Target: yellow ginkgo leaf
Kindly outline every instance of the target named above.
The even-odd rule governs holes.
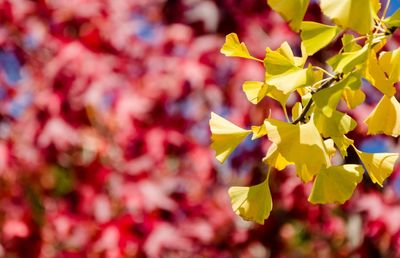
[[[279,102],[282,107],[284,107],[286,104],[288,97],[289,99],[289,94],[285,94],[274,86],[272,85],[268,85],[268,91],[267,96]]]
[[[310,203],[317,204],[325,204],[338,203],[342,204],[348,200],[352,195],[357,185],[362,179],[364,170],[361,165],[357,165],[347,164],[348,165],[336,166],[332,166],[321,170],[317,176],[315,181],[310,195],[308,199]]]
[[[301,39],[304,44],[306,51],[308,55],[312,55],[317,52],[321,49],[329,44],[336,36],[340,31],[337,26],[331,26],[315,22],[307,21],[302,22],[301,29]]]
[[[267,51],[266,56],[264,60],[264,64],[266,71],[266,77],[270,77],[283,74],[288,72],[289,71],[296,71],[301,69],[294,64],[294,60],[290,58],[287,54],[286,50],[281,48],[275,51],[274,51],[267,49]]]
[[[349,88],[353,90],[357,90],[361,85],[361,80],[359,76],[354,74],[352,74],[330,87],[323,90],[319,91],[312,96],[313,100],[314,100],[317,107],[322,110],[322,111],[326,116],[331,117],[333,112],[336,108],[343,94],[344,89]]]
[[[357,44],[357,42],[352,34],[344,34],[341,39],[343,47],[344,52],[351,52],[359,50],[362,48],[361,46]]]
[[[265,82],[269,85],[273,86],[277,90],[281,92],[287,99],[288,95],[297,89],[308,85],[312,85],[317,77],[318,74],[313,72],[311,65],[305,69],[302,68],[306,59],[294,57],[291,49],[287,42],[285,42],[275,51],[268,49],[264,61],[264,65],[266,70],[265,77]]]
[[[314,119],[316,127],[323,137],[335,137],[343,135],[351,131],[355,128],[357,124],[355,120],[348,115],[344,113],[334,110],[331,116],[332,117],[328,117],[322,112],[317,109],[314,114],[315,114]]]
[[[381,52],[379,59],[379,63],[385,72],[388,76],[390,81],[394,83],[400,81],[400,50],[399,48],[395,50],[390,52]]]
[[[303,110],[302,104],[299,102],[297,102],[293,105],[292,110],[292,120],[294,121],[299,117]]]
[[[269,140],[277,145],[277,150],[283,158],[287,161],[295,164],[298,169],[296,172],[304,182],[312,181],[312,177],[317,174],[322,166],[330,165],[330,160],[325,148],[323,141],[315,125],[313,120],[311,120],[305,124],[297,124],[295,125],[272,119],[266,119],[265,122]],[[306,173],[302,173],[305,171],[309,171]]]
[[[269,84],[274,86],[285,94],[289,94],[294,91],[298,88],[304,87],[312,84],[311,82],[313,78],[314,74],[310,66],[309,68],[305,69],[301,69],[289,71],[285,73],[279,75],[266,77],[266,82]]]
[[[330,58],[327,62],[331,67],[332,65],[333,70],[338,73],[348,73],[352,71],[356,66],[364,63],[368,56],[368,45],[365,45],[364,47],[360,49],[355,51],[349,52],[340,53]]]
[[[353,90],[349,88],[345,88],[342,96],[346,103],[349,109],[353,109],[358,106],[364,102],[366,97],[364,92],[360,89]]]
[[[288,162],[279,152],[275,143],[272,143],[268,150],[267,154],[266,155],[263,159],[263,163],[264,162],[270,166],[271,166],[279,170],[283,170],[286,166],[294,164],[292,162]]]
[[[368,134],[373,135],[382,133],[388,135],[396,137],[400,135],[400,104],[394,96],[389,99],[385,94],[380,101],[369,115],[364,122],[368,125]]]
[[[245,44],[245,43],[239,41],[239,39],[236,33],[231,33],[226,36],[225,44],[224,42],[224,44],[220,51],[223,54],[228,57],[240,57],[254,60],[258,60],[258,59],[250,55],[250,54]]]
[[[294,64],[294,55],[292,50],[290,46],[287,41],[284,41],[276,51],[282,55],[290,61],[290,63]]]
[[[397,9],[395,13],[394,13],[389,17],[383,20],[385,24],[388,28],[395,27],[400,27],[400,9]]]
[[[366,34],[372,31],[374,24],[374,19],[376,16],[376,14],[380,7],[379,0],[339,0],[341,1],[333,0],[320,0],[320,6],[323,13],[334,21],[338,25],[344,28],[352,29],[356,31],[361,34]]]
[[[263,124],[259,126],[252,126],[251,129],[253,133],[252,140],[254,140],[262,137],[266,135],[267,135],[267,131],[265,125],[266,124]]]
[[[222,163],[224,162],[237,146],[240,143],[251,133],[251,130],[246,130],[239,127],[218,115],[214,113],[211,113],[211,118],[209,122],[210,128],[212,133],[211,138],[212,142],[211,147],[216,153],[216,159]]]
[[[327,153],[331,159],[336,153],[336,149],[334,145],[334,141],[331,139],[327,139],[323,141],[325,142],[324,143]]]
[[[400,155],[399,153],[370,153],[362,152],[355,148],[357,154],[364,165],[372,181],[382,186],[385,179],[390,176],[393,171],[396,162]]]
[[[350,145],[354,143],[355,142],[351,139],[350,139],[344,135],[341,135],[337,136],[333,136],[331,137],[338,149],[342,156],[345,157],[347,156],[347,150]]]
[[[267,0],[267,1],[269,5],[272,9],[280,14],[285,20],[285,21],[289,22],[289,26],[295,31],[298,31],[307,9],[309,2],[309,0]]]
[[[264,224],[264,220],[268,218],[270,213],[272,209],[272,200],[270,191],[267,179],[265,181],[257,185],[249,187],[239,187],[237,186],[229,188],[228,193],[230,197],[231,201],[232,208],[236,214],[240,215],[243,219],[256,222],[260,224]]]
[[[366,63],[365,78],[376,88],[384,94],[390,97],[394,95],[396,91],[394,85],[395,81],[390,80],[387,75],[391,73],[390,59],[388,55],[381,56],[380,61],[377,59],[375,51],[372,50],[370,54]],[[388,64],[385,64],[385,60],[386,62]]]
[[[260,102],[266,95],[267,93],[268,87],[264,82],[254,81],[246,81],[243,85],[243,90],[246,95],[247,98],[251,103],[256,104]]]

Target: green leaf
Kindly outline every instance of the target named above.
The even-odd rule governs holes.
[[[271,195],[267,179],[265,181],[257,185],[249,187],[233,187],[229,188],[228,192],[231,200],[231,204],[234,212],[246,220],[254,221],[260,224],[264,224],[264,220],[268,218],[273,206],[272,201]]]
[[[245,44],[245,43],[239,41],[239,39],[236,33],[231,33],[226,36],[226,40],[223,46],[220,51],[223,54],[228,57],[240,57],[248,59],[257,60],[259,60],[258,59],[250,55],[250,54]]]
[[[289,22],[289,26],[295,31],[297,32],[299,29],[302,21],[306,12],[309,2],[309,0],[267,0],[268,4],[272,9],[280,14],[285,20],[285,21]]]
[[[351,74],[332,86],[328,88],[322,90],[314,94],[312,97],[317,107],[322,110],[322,111],[327,117],[331,117],[333,112],[336,108],[343,94],[344,89],[347,88],[354,90],[357,90],[361,85],[361,80],[359,76],[355,74]]]
[[[308,199],[310,203],[317,204],[321,204],[338,203],[342,204],[348,200],[352,195],[357,185],[362,179],[364,170],[361,165],[357,165],[347,164],[348,165],[336,166],[332,166],[321,170],[317,176],[315,181],[310,195]]]
[[[346,52],[339,54],[336,55],[330,58],[327,62],[331,67],[332,65],[333,70],[338,73],[348,73],[352,71],[356,66],[361,64],[365,62],[368,56],[368,45],[365,45],[364,47],[359,50],[354,51],[350,52]]]
[[[400,104],[394,96],[390,98],[384,95],[380,101],[375,107],[374,109],[369,115],[364,122],[368,125],[368,130],[367,134],[373,135],[382,133],[388,135],[392,135],[390,136],[396,137],[400,135]]]
[[[240,143],[249,135],[251,131],[243,129],[228,121],[216,114],[212,112],[211,117],[209,123],[212,135],[211,136],[212,143],[211,148],[216,151],[216,159],[222,163],[224,162],[237,146]]]
[[[364,165],[370,177],[373,182],[378,184],[382,187],[383,183],[386,178],[390,176],[393,171],[395,164],[400,155],[399,153],[370,153],[362,152],[355,148],[357,154]]]
[[[306,51],[308,55],[312,55],[317,52],[321,49],[329,44],[336,36],[340,31],[337,26],[331,26],[315,22],[306,21],[302,22],[301,29],[301,39],[304,44]]]
[[[269,140],[277,145],[277,150],[282,157],[288,162],[295,164],[297,169],[296,171],[299,177],[305,182],[312,180],[313,176],[316,175],[321,167],[330,164],[330,160],[325,148],[323,141],[319,133],[312,120],[305,124],[297,124],[295,125],[272,119],[266,119],[265,122]]]
[[[334,21],[338,25],[344,28],[352,29],[356,31],[361,34],[366,34],[372,31],[374,24],[374,19],[377,15],[376,14],[380,7],[379,0],[339,0],[341,1],[333,0],[320,0],[320,6],[323,13]]]

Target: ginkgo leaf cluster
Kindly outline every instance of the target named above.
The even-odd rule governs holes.
[[[353,141],[347,134],[357,127],[357,122],[339,106],[342,101],[349,109],[353,109],[364,102],[366,98],[362,83],[367,81],[381,93],[381,99],[364,121],[368,128],[368,135],[383,134],[394,137],[400,136],[400,104],[396,96],[395,84],[400,81],[400,49],[389,51],[382,51],[388,39],[400,25],[400,11],[395,12],[391,17],[385,17],[387,8],[378,15],[382,4],[377,0],[320,0],[319,4],[323,14],[330,20],[330,24],[323,24],[312,21],[303,21],[309,4],[309,0],[274,1],[268,0],[269,6],[283,17],[294,31],[298,31],[301,39],[301,56],[295,56],[288,42],[283,42],[280,47],[274,50],[267,47],[263,59],[252,56],[248,49],[235,33],[228,34],[220,53],[230,57],[239,57],[259,62],[265,69],[264,81],[247,81],[243,83],[243,91],[246,97],[252,104],[256,105],[265,98],[271,98],[280,104],[286,116],[284,121],[276,119],[272,113],[261,125],[253,125],[248,129],[240,127],[212,112],[210,122],[212,147],[215,151],[217,160],[223,163],[240,143],[251,134],[251,141],[264,137],[272,143],[262,160],[268,168],[265,181],[255,186],[233,186],[228,191],[234,211],[243,218],[263,224],[273,208],[269,184],[269,175],[275,170],[281,170],[293,165],[300,180],[314,183],[308,199],[312,204],[344,203],[349,199],[366,172],[374,183],[383,186],[385,180],[390,176],[399,157],[400,153],[366,153],[356,148]],[[324,66],[317,66],[311,63],[308,58],[339,39],[343,47],[335,54],[327,59]],[[332,157],[336,154],[346,157],[351,146],[360,159],[357,164],[332,165]],[[290,119],[287,111],[288,99],[294,95],[300,100],[293,105]]]

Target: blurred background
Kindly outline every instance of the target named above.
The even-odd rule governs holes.
[[[256,106],[248,102],[240,87],[245,80],[263,80],[263,67],[257,62],[224,57],[219,51],[226,34],[236,32],[255,57],[264,58],[265,47],[276,48],[286,40],[299,55],[299,39],[276,13],[271,12],[265,0],[0,0],[0,257],[44,257],[76,258],[81,257],[260,257],[400,257],[400,172],[399,165],[382,190],[366,176],[351,199],[344,205],[313,206],[306,201],[311,185],[303,185],[292,171],[275,172],[270,180],[274,206],[270,217],[263,226],[243,221],[232,212],[227,193],[228,186],[257,184],[263,178],[266,168],[261,162],[268,145],[267,140],[245,141],[223,165],[218,164],[210,147],[208,122],[211,110],[244,127],[261,123],[271,109],[274,118],[283,117],[279,104],[267,99]],[[362,88],[368,95],[366,103],[350,113],[360,124],[350,136],[363,151],[400,152],[399,140],[380,136],[365,138],[366,128],[362,122],[380,98],[380,94],[367,84]],[[316,54],[310,61],[316,64],[322,62],[341,47],[337,41],[327,49]],[[316,1],[311,1],[306,20],[324,21]],[[397,49],[400,39],[398,32],[387,47]],[[390,14],[400,6],[399,1],[391,1]],[[347,162],[357,162],[354,154],[350,153]]]

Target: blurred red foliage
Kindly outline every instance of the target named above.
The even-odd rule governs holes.
[[[263,77],[263,68],[253,62],[228,59],[218,53],[226,33],[236,31],[256,56],[263,57],[266,45],[274,49],[286,40],[293,45],[298,44],[298,37],[291,32],[279,16],[268,9],[264,1],[156,0],[0,0],[0,257],[311,257],[360,257],[394,257],[400,255],[400,214],[398,169],[384,190],[379,190],[366,179],[351,201],[343,206],[313,206],[306,201],[310,186],[304,186],[289,172],[275,173],[273,179],[274,211],[264,227],[244,222],[232,213],[226,189],[228,185],[257,183],[264,169],[259,161],[264,154],[266,142],[242,145],[224,167],[217,164],[209,147],[208,119],[211,110],[228,115],[231,121],[244,125],[260,123],[270,110],[279,115],[278,104],[266,100],[257,107],[248,103],[240,90],[243,80]],[[384,139],[379,143],[392,150],[399,150],[398,143]],[[359,127],[353,136],[361,145],[365,128]],[[365,117],[364,106],[352,114],[360,121]],[[319,10],[313,6],[309,16],[320,20]]]

